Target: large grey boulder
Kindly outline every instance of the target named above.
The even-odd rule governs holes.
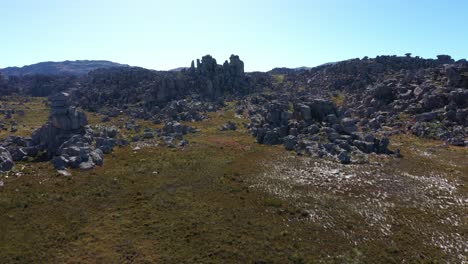
[[[102,150],[98,148],[93,151],[90,152],[90,156],[94,163],[99,166],[103,165],[104,154]]]
[[[7,149],[3,147],[0,147],[0,172],[5,172],[10,170],[14,167],[14,163],[11,155]]]
[[[79,164],[79,168],[82,170],[89,170],[94,168],[95,166],[95,165],[93,161],[94,160],[89,159],[89,160],[82,162]]]

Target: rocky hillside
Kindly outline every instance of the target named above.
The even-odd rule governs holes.
[[[408,54],[404,57],[392,56],[380,56],[373,58],[353,59],[301,70],[278,68],[266,73],[257,72],[244,73],[244,64],[238,56],[233,55],[221,65],[210,54],[192,62],[190,66],[179,71],[156,71],[135,67],[117,67],[96,69],[81,77],[60,75],[32,75],[3,77],[0,81],[0,88],[5,94],[14,93],[36,96],[45,96],[64,91],[70,91],[76,103],[88,110],[96,111],[107,108],[126,109],[136,117],[161,121],[160,111],[172,102],[185,99],[221,103],[226,100],[236,100],[241,102],[239,112],[248,115],[252,120],[250,127],[260,143],[263,136],[268,135],[267,144],[285,144],[285,138],[289,135],[288,148],[295,149],[291,144],[298,140],[290,138],[302,135],[311,125],[315,125],[335,141],[336,135],[352,136],[352,140],[362,141],[363,137],[372,138],[384,138],[392,134],[411,133],[417,136],[443,140],[452,145],[465,146],[467,141],[468,63],[464,60],[454,61],[449,55],[440,55],[435,59],[425,59]],[[332,112],[313,110],[319,98]],[[328,151],[336,155],[343,151],[327,145]],[[377,144],[373,148],[360,146],[373,153],[379,144],[372,141],[368,144]],[[352,132],[363,132],[375,136],[351,135]],[[300,143],[302,150],[311,146]],[[348,152],[353,150],[344,145]],[[388,152],[382,149],[377,152]]]
[[[0,70],[4,74],[8,76],[39,75],[68,75],[79,76],[84,75],[93,70],[101,68],[124,67],[128,67],[128,65],[116,63],[115,62],[100,60],[79,60],[75,61],[51,62],[41,62],[36,64],[28,65],[21,67],[8,67]]]
[[[468,107],[468,64],[465,60],[455,61],[446,55],[440,55],[436,60],[411,57],[408,53],[407,57],[387,56],[349,60],[330,65],[323,65],[304,72],[281,75],[275,75],[277,80],[273,95],[268,95],[268,101],[283,99],[292,103],[297,103],[311,97],[329,100],[338,106],[338,119],[347,118],[346,123],[350,122],[358,125],[361,130],[388,134],[409,132],[419,136],[445,140],[450,144],[463,146],[467,143]]]

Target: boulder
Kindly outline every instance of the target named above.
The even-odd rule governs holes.
[[[8,149],[10,153],[13,160],[14,161],[22,161],[26,159],[27,159],[28,155],[25,150],[21,147],[13,147]]]
[[[297,141],[296,137],[292,135],[287,135],[283,140],[283,144],[287,150],[293,150],[295,147],[297,143]]]
[[[263,139],[263,144],[269,145],[273,145],[278,144],[280,143],[279,138],[279,136],[277,132],[272,130],[268,130],[265,135]]]
[[[111,127],[106,127],[104,130],[104,132],[107,137],[114,138],[118,135],[119,131],[117,127],[113,126],[109,126]]]
[[[353,143],[353,145],[357,147],[360,150],[365,153],[371,153],[375,151],[374,145],[373,143],[359,140],[354,140]]]
[[[337,157],[339,161],[343,164],[350,164],[351,162],[351,158],[348,152],[344,151],[342,151]]]
[[[3,147],[0,147],[0,172],[5,172],[11,170],[14,166],[13,158],[7,149]]]
[[[304,121],[308,121],[312,120],[312,116],[311,109],[308,105],[302,104],[299,105],[299,110],[302,118]]]
[[[315,100],[311,100],[308,104],[311,110],[311,114],[314,119],[318,121],[322,121],[325,117],[331,114],[337,114],[337,109],[335,105],[332,101],[324,99],[313,99]]]
[[[115,147],[116,142],[115,139],[109,138],[97,137],[96,139],[95,137],[96,147],[102,150],[105,154],[108,154],[112,152],[114,147]]]
[[[154,134],[153,131],[149,130],[145,130],[147,131],[144,131],[143,136],[143,138],[147,139],[151,139],[154,138]]]
[[[186,140],[184,139],[179,142],[179,147],[185,147],[189,145],[189,142]]]
[[[223,125],[220,129],[221,131],[236,130],[237,130],[237,125],[233,122],[229,121]]]
[[[89,170],[94,168],[95,166],[95,165],[92,159],[88,159],[90,160],[82,162],[79,164],[79,168],[82,170]]]
[[[89,155],[92,160],[96,165],[101,166],[103,165],[104,154],[102,150],[100,148],[94,149],[96,150],[91,151]]]
[[[68,166],[68,159],[62,156],[56,156],[52,159],[52,163],[55,169],[60,170],[65,170]]]
[[[384,84],[380,84],[373,88],[373,96],[378,100],[384,103],[388,103],[392,102],[395,98],[395,96],[393,88],[391,86]]]
[[[415,120],[419,122],[427,122],[435,120],[439,115],[441,113],[437,111],[432,111],[434,112],[428,112],[420,114],[415,116]]]

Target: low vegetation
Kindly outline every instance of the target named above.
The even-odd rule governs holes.
[[[5,263],[368,263],[384,262],[389,263],[459,262],[465,260],[466,210],[468,168],[465,162],[468,154],[466,148],[446,147],[435,141],[399,136],[393,138],[393,148],[401,148],[404,159],[374,156],[383,164],[343,165],[289,154],[280,146],[257,145],[242,124],[247,121],[234,116],[234,103],[225,108],[210,115],[209,119],[190,124],[202,130],[187,137],[190,143],[189,147],[172,149],[160,146],[143,146],[135,151],[133,145],[117,149],[106,157],[104,166],[88,171],[72,170],[72,177],[59,176],[49,162],[17,163],[15,170],[0,175],[0,260]],[[19,118],[18,134],[26,135],[46,120],[48,111],[42,99],[29,99],[22,104],[9,98],[9,104],[25,110],[24,116]],[[239,129],[235,131],[220,131],[219,127],[227,121],[235,122]],[[100,115],[87,114],[93,126],[99,123]],[[118,125],[119,116],[109,121]],[[142,126],[157,128],[149,122]]]

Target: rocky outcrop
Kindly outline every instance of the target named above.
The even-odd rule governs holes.
[[[37,146],[42,150],[46,150],[50,158],[56,155],[61,145],[75,135],[85,135],[86,132],[85,127],[88,123],[87,119],[84,113],[78,110],[74,107],[70,105],[70,95],[67,93],[59,93],[49,98],[51,110],[51,114],[47,123],[32,134],[32,145]]]
[[[196,80],[198,90],[210,99],[214,99],[225,96],[227,94],[244,94],[247,90],[246,77],[244,71],[244,63],[240,60],[239,56],[231,55],[229,62],[225,61],[223,65],[218,65],[215,59],[209,55],[205,55],[201,60],[197,60],[196,67],[190,67],[190,73]]]
[[[40,153],[44,153],[46,158],[51,159],[54,166],[57,170],[63,170],[67,168],[79,168],[83,170],[87,170],[103,164],[104,153],[110,153],[116,145],[126,145],[122,140],[117,140],[118,129],[114,127],[103,127],[95,131],[90,128],[85,113],[72,106],[70,100],[70,95],[67,93],[59,93],[49,98],[50,106],[50,115],[47,123],[33,133],[32,138],[27,138],[11,136],[4,140],[1,145],[2,155],[2,168],[9,169],[13,161],[25,161],[31,158],[36,158]]]

